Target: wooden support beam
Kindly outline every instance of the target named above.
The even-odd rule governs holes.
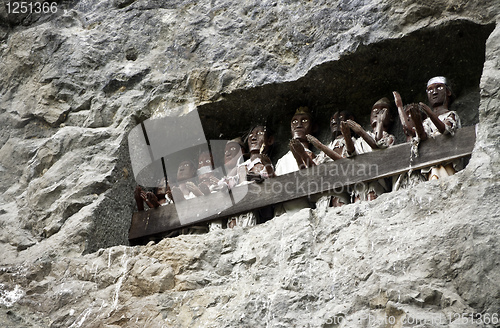
[[[411,144],[407,143],[396,145],[384,150],[379,150],[349,158],[339,160],[269,179],[260,184],[250,184],[233,188],[231,196],[228,191],[214,193],[175,204],[160,207],[156,209],[134,213],[129,233],[129,240],[163,233],[198,223],[226,217],[271,205],[335,189],[340,189],[359,183],[397,175],[412,169],[418,169],[471,155],[475,142],[475,126],[469,126],[458,130],[453,137],[448,135],[440,136],[435,139],[429,139],[420,143],[417,157],[411,155]]]

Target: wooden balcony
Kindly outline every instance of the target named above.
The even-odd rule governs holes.
[[[419,169],[455,159],[466,157],[471,154],[475,143],[475,126],[469,126],[458,130],[454,136],[445,135],[423,141],[419,144],[417,157],[411,155],[411,143],[399,144],[383,150],[379,150],[349,158],[339,160],[266,180],[260,184],[250,184],[233,188],[230,192],[226,190],[178,203],[134,213],[129,233],[129,240],[133,241],[149,237],[160,237],[170,231],[202,222],[223,218],[267,206],[336,189],[344,189],[359,182],[364,182],[392,176],[414,169]]]

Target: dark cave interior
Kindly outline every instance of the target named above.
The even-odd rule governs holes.
[[[401,94],[404,103],[427,102],[425,87],[429,77],[444,75],[450,80],[455,99],[451,109],[458,111],[464,126],[478,123],[479,85],[485,59],[485,43],[495,24],[479,25],[469,21],[455,21],[446,25],[420,30],[398,39],[387,40],[379,43],[360,46],[355,52],[342,56],[339,60],[322,64],[313,68],[303,77],[295,81],[268,85],[246,90],[238,90],[224,96],[224,100],[199,106],[198,110],[207,140],[216,139],[231,139],[245,134],[252,125],[265,121],[275,132],[277,140],[273,158],[275,162],[287,149],[287,145],[290,134],[290,120],[297,107],[302,106],[309,106],[319,127],[317,137],[324,142],[330,141],[330,133],[328,124],[330,116],[337,110],[350,110],[362,126],[367,127],[371,107],[379,98],[386,97],[393,101],[392,91],[396,90]],[[392,129],[399,142],[404,142],[402,130],[399,121],[396,117]]]

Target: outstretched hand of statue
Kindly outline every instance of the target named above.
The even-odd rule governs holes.
[[[274,168],[271,160],[267,154],[262,153],[258,155],[261,160],[262,164],[263,164],[265,169],[267,173],[267,177],[274,177],[275,175]]]
[[[393,91],[394,99],[397,107],[400,120],[404,133],[407,137],[407,141],[409,137],[411,138],[416,136],[416,131],[415,126],[409,114],[410,110],[408,109],[417,105],[415,104],[409,104],[404,107],[403,104],[402,99],[400,95],[397,91]]]
[[[261,153],[257,155],[258,159],[259,157],[263,165],[265,165],[272,164],[272,163],[269,157],[267,157],[269,156],[263,153]]]
[[[345,125],[346,125],[356,133],[356,134],[361,135],[364,131],[364,130],[359,124],[352,120],[349,119],[345,121]],[[342,130],[342,132],[344,135],[345,137],[344,130],[341,126]],[[343,121],[341,124],[344,123]],[[348,130],[347,128],[346,132]]]
[[[403,104],[401,96],[397,91],[393,91],[393,95],[394,97],[395,103],[398,109],[403,109]]]
[[[347,121],[343,121],[341,122],[340,123],[340,127],[345,143],[345,147],[347,151],[348,154],[351,155],[355,152],[354,143],[352,140],[351,133],[351,129]]]
[[[253,181],[257,183],[261,183],[265,180],[264,179],[259,173],[250,172],[247,172],[246,177],[247,181]]]
[[[210,176],[205,175],[204,174],[202,178],[200,178],[200,182],[198,186],[199,186],[202,184],[203,184],[209,187],[212,185],[216,185],[218,184],[220,180],[213,175],[208,175]]]
[[[421,110],[420,106],[411,106],[409,109],[409,115],[413,123],[416,134],[421,140],[425,140],[427,137],[427,135],[424,130],[422,121]]]
[[[202,195],[207,195],[211,193],[209,186],[205,183],[200,183],[198,186],[199,190],[204,194]]]
[[[348,121],[343,121],[341,122],[340,123],[340,128],[341,132],[344,137],[344,139],[351,139],[351,133],[350,128],[347,122]]]
[[[138,210],[139,211],[144,211],[144,201],[146,200],[146,196],[145,193],[140,186],[136,186],[135,190],[134,191],[134,198],[136,202]]]
[[[292,153],[297,162],[297,164],[300,169],[313,166],[315,165],[312,158],[311,157],[307,152],[302,143],[297,139],[291,139],[289,145]]]
[[[317,148],[323,152],[329,157],[333,160],[343,159],[342,158],[342,156],[336,152],[329,148],[312,135],[308,134],[306,137],[308,141],[312,144]]]
[[[322,147],[319,145],[323,145],[317,138],[309,134],[306,135],[307,140],[317,148],[318,148]]]
[[[303,146],[301,142],[297,139],[291,139],[289,143],[289,146],[291,151],[296,153],[300,153],[305,151]]]
[[[426,116],[431,116],[433,113],[432,109],[428,106],[422,102],[419,102],[419,108],[424,112],[428,115]]]
[[[146,194],[146,198],[147,198],[146,202],[148,205],[148,206],[156,208],[160,206],[160,204],[156,196],[153,192],[147,192]]]
[[[440,120],[439,116],[436,112],[426,105],[420,101],[419,106],[419,107],[422,112],[426,113],[428,118],[432,121],[441,134],[445,133],[446,129],[446,125],[451,126],[450,122],[446,123]]]
[[[220,180],[216,177],[214,176],[210,176],[209,181],[210,179],[211,184],[216,185],[218,184]]]
[[[183,194],[182,190],[178,187],[173,187],[171,190],[172,197],[171,199],[175,202],[173,203],[178,202],[185,200],[184,194]]]
[[[137,186],[134,191],[134,198],[137,200],[141,200],[141,199],[145,201],[147,198],[146,199],[146,194],[142,189],[140,186]]]
[[[372,149],[376,149],[379,148],[375,139],[368,134],[359,124],[352,120],[348,120],[345,122],[347,126],[364,139]],[[348,142],[346,140],[346,148],[347,146],[349,152],[349,148],[347,145]]]

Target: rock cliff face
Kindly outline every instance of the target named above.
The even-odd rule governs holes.
[[[25,15],[9,13],[4,5],[0,7],[0,241],[0,325],[6,327],[480,327],[498,327],[500,308],[499,219],[497,199],[499,192],[500,50],[499,5],[494,1],[236,1],[76,0],[58,2],[57,13]],[[412,189],[385,194],[372,202],[354,204],[325,212],[305,209],[293,216],[283,215],[254,228],[227,230],[194,236],[182,236],[143,246],[128,247],[127,233],[134,207],[132,193],[135,185],[128,156],[127,134],[136,124],[156,115],[177,115],[197,107],[208,139],[229,139],[249,128],[248,123],[265,120],[276,129],[279,144],[275,160],[284,150],[290,115],[298,104],[312,107],[323,131],[325,118],[341,106],[350,108],[365,123],[367,109],[379,98],[399,89],[406,103],[423,100],[425,81],[433,75],[446,75],[454,81],[455,107],[467,126],[478,123],[476,147],[466,169],[452,177],[436,182],[423,183]]]

